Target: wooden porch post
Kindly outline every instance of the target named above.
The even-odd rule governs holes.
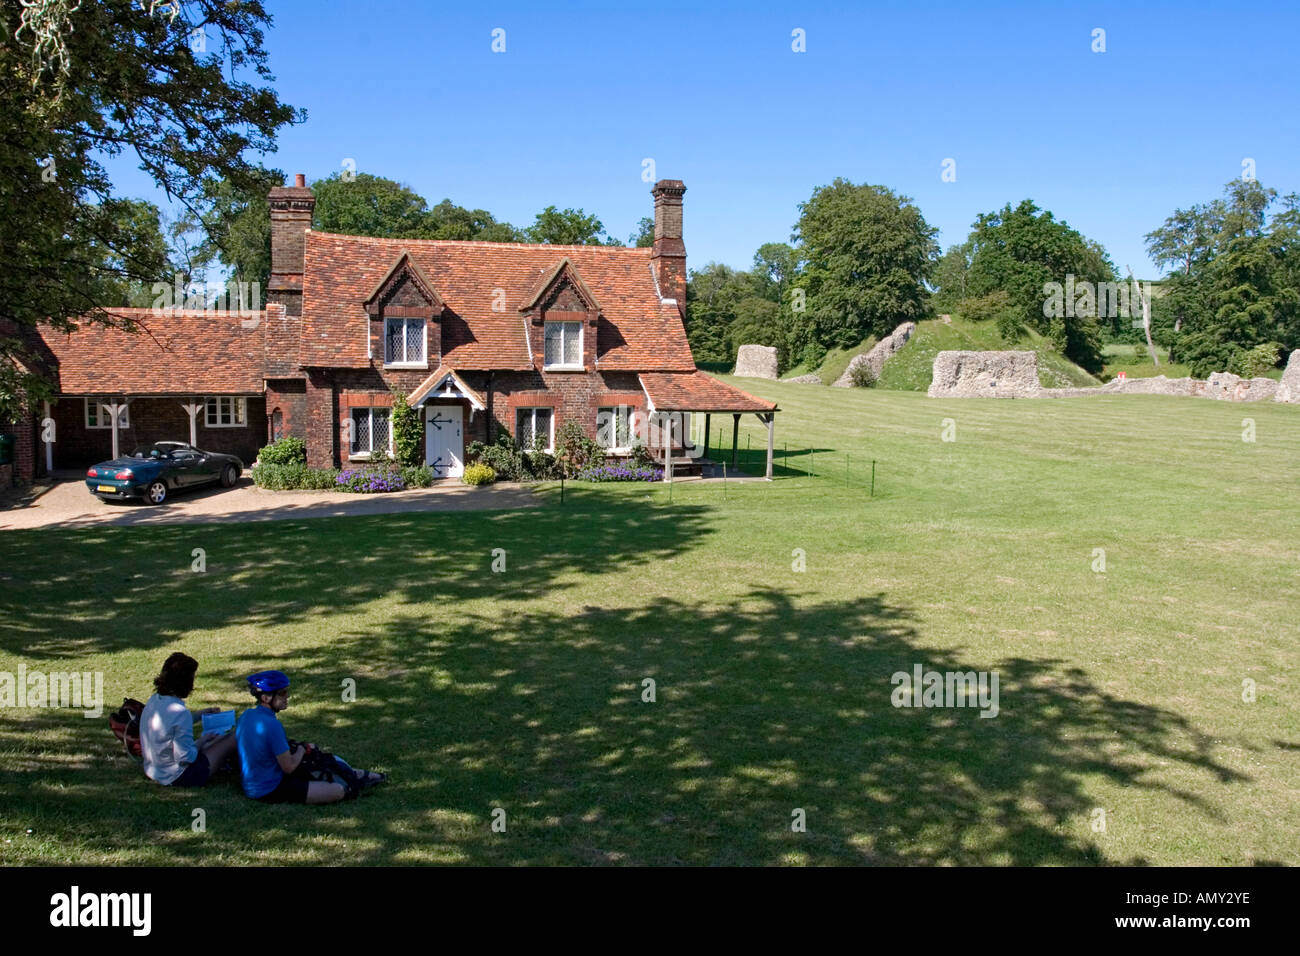
[[[129,399],[125,399],[123,403],[102,404],[101,407],[107,409],[111,417],[111,428],[112,458],[116,460],[119,456],[119,413],[129,405]]]
[[[711,413],[706,413],[705,419],[704,440],[704,445],[702,458],[707,459],[709,456],[709,444],[711,425]]]
[[[766,414],[765,418],[767,426],[767,445],[766,468],[765,478],[772,481],[773,473],[774,435],[774,420],[775,416],[774,411]]]
[[[741,415],[740,413],[733,413],[733,451],[731,467],[734,472],[737,468],[738,442],[738,432],[739,422]]]
[[[181,406],[188,413],[190,421],[190,442],[191,447],[197,447],[196,422],[196,416],[203,406],[192,399],[189,403],[182,403]]]

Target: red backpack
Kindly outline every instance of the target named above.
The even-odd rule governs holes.
[[[123,744],[125,751],[136,758],[141,758],[140,727],[140,719],[145,706],[142,702],[132,698],[125,698],[121,708],[109,715],[109,725],[113,733]]]

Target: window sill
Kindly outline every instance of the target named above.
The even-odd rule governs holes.
[[[225,424],[205,423],[204,428],[211,429],[244,428],[248,428],[248,423]]]
[[[385,362],[382,368],[387,369],[399,370],[406,369],[425,370],[429,369],[428,363],[391,363]]]
[[[585,366],[579,365],[543,365],[543,371],[550,372],[581,372],[585,371]]]

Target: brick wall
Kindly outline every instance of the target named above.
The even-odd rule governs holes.
[[[266,442],[274,440],[272,419],[276,412],[280,413],[281,436],[295,436],[307,440],[307,384],[305,379],[268,379],[266,385],[265,407],[267,417],[265,422]]]
[[[55,468],[80,468],[112,458],[112,429],[88,429],[85,425],[84,398],[65,396],[53,405],[51,414],[56,423]],[[130,403],[129,427],[119,430],[119,453],[126,454],[136,446],[157,441],[190,441],[189,416],[181,406],[188,399],[174,398],[137,398]],[[252,464],[258,451],[266,442],[266,403],[262,396],[248,396],[247,401],[247,424],[243,426],[220,428],[206,426],[204,412],[199,413],[196,432],[197,445],[204,450],[237,455],[248,465]]]

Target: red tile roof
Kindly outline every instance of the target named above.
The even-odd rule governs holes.
[[[117,326],[131,322],[139,329],[133,332],[84,320],[74,333],[65,333],[43,325],[40,333],[57,363],[56,371],[59,390],[63,395],[115,393],[144,394],[254,394],[263,392],[267,314],[279,319],[280,307],[273,305],[266,310],[242,316],[237,312],[201,311],[170,311],[130,308],[106,310],[108,315]]]
[[[367,321],[363,303],[405,250],[447,305],[442,318],[442,362],[461,370],[524,369],[531,367],[521,306],[536,293],[539,283],[567,257],[602,309],[597,342],[597,365],[600,370],[692,372],[695,368],[677,306],[662,303],[653,278],[649,248],[636,248],[373,238],[307,231],[300,362],[304,367],[369,367],[366,351]],[[497,289],[505,292],[505,310],[500,312],[500,297]]]
[[[762,399],[720,381],[705,373],[697,371],[689,374],[643,373],[638,377],[657,411],[735,412],[769,412],[778,410],[776,404]]]

